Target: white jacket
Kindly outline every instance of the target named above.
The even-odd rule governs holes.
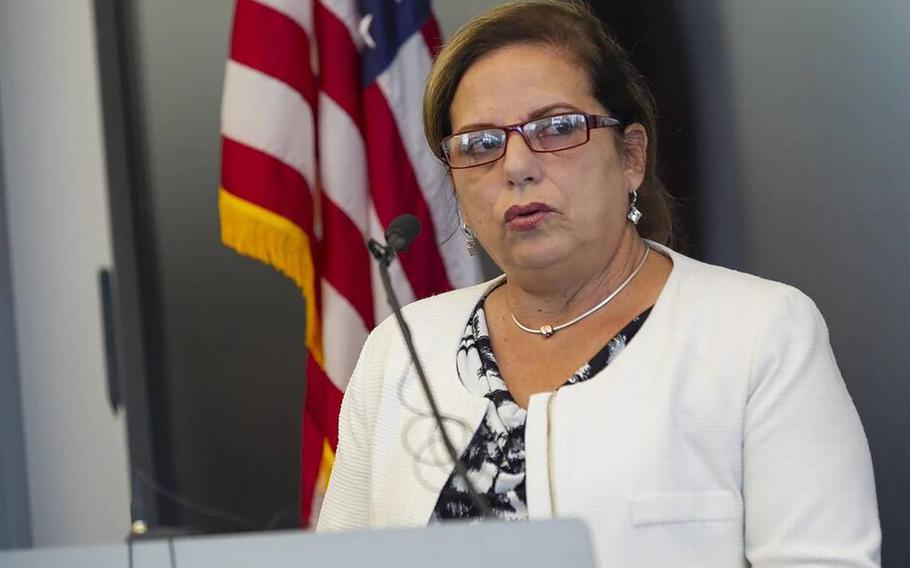
[[[792,287],[702,263],[663,248],[672,258],[674,267],[648,319],[628,346],[606,369],[588,381],[531,397],[526,424],[527,496],[530,518],[576,516],[588,522],[601,567],[784,567],[799,566],[878,567],[881,539],[870,454],[863,429],[835,362],[824,321],[812,301]],[[390,317],[367,340],[342,404],[337,456],[318,526],[319,531],[426,525],[451,469],[395,321]],[[456,374],[455,355],[468,317],[490,283],[445,294],[406,306],[405,315],[442,414],[461,421],[448,427],[460,455],[482,419],[488,400],[468,394]]]

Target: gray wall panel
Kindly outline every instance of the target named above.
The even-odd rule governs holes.
[[[905,108],[910,96],[910,3],[903,1],[858,2],[821,0],[742,2],[701,0],[680,3],[688,12],[689,35],[696,50],[696,75],[702,95],[699,120],[703,125],[705,177],[703,206],[710,211],[705,248],[708,259],[796,285],[815,300],[828,322],[832,343],[847,385],[861,415],[873,452],[883,529],[885,566],[910,566],[910,547],[904,537],[910,530],[910,420],[906,410],[910,405],[910,351],[904,345],[910,334],[910,200],[910,115]]]
[[[6,222],[12,285],[22,424],[24,436],[32,542],[38,547],[83,544],[121,538],[129,526],[128,464],[124,421],[109,409],[106,387],[98,270],[111,264],[110,244],[94,25],[90,0],[34,2],[0,2],[0,104]]]
[[[0,159],[0,548],[23,548],[31,545],[31,531],[22,418],[21,400],[16,342],[15,323],[6,204],[3,171],[3,160]],[[4,155],[0,144],[0,158]]]

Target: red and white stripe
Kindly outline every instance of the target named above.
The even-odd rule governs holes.
[[[375,266],[363,243],[369,238],[382,239],[386,225],[402,212],[414,213],[424,221],[424,234],[414,246],[420,250],[392,265],[392,281],[403,303],[452,287],[463,286],[480,280],[479,265],[465,255],[464,243],[455,221],[455,205],[444,169],[426,148],[421,121],[422,92],[439,32],[433,18],[401,47],[397,57],[373,84],[363,87],[360,78],[360,52],[366,48],[358,30],[361,18],[355,0],[238,0],[230,60],[227,64],[222,120],[225,159],[256,163],[265,183],[286,184],[288,188],[260,205],[292,221],[318,242],[314,255],[318,279],[316,287],[322,327],[321,349],[324,359],[308,364],[308,392],[304,418],[304,495],[312,495],[313,457],[322,454],[311,447],[318,433],[306,430],[316,416],[322,435],[335,442],[338,404],[368,331],[389,314]],[[252,174],[239,173],[237,183],[253,183]]]

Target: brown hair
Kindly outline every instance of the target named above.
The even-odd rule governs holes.
[[[626,52],[591,10],[581,1],[530,0],[503,5],[485,12],[461,28],[440,52],[429,75],[425,92],[423,112],[425,135],[430,147],[439,159],[443,159],[440,143],[451,131],[450,107],[457,88],[465,72],[480,58],[498,49],[514,44],[545,44],[561,49],[586,70],[594,96],[610,114],[626,124],[639,123],[645,128],[648,138],[645,175],[640,187],[637,206],[644,214],[637,228],[642,237],[666,244],[671,242],[673,234],[672,198],[657,175],[657,147],[656,106],[652,95],[644,79],[631,63]]]

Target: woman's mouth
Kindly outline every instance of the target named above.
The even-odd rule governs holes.
[[[545,204],[536,202],[524,205],[515,205],[509,208],[505,213],[503,219],[507,228],[518,231],[527,231],[532,230],[541,224],[548,214],[554,211],[551,207]]]

